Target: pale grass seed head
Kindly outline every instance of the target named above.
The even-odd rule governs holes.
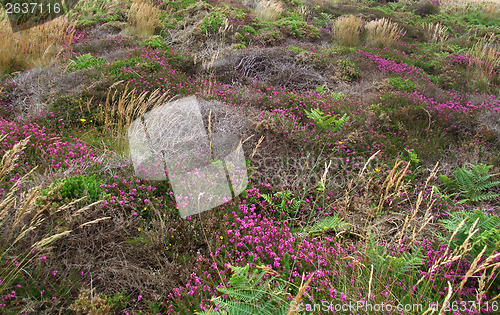
[[[388,47],[392,46],[396,41],[405,35],[405,31],[396,23],[389,20],[385,18],[382,18],[366,23],[365,28],[367,32],[367,44],[372,47],[380,47],[378,48]]]
[[[255,13],[258,18],[264,21],[273,21],[277,19],[282,12],[283,10],[283,6],[280,2],[272,0],[264,0],[258,2],[255,8]]]
[[[446,42],[444,41],[448,40],[448,35],[447,28],[439,23],[425,23],[423,28],[424,30],[424,35],[426,39],[428,42],[437,43]]]
[[[497,35],[496,37],[494,33],[489,36],[487,35],[478,40],[478,42],[471,48],[470,53],[476,58],[477,62],[476,66],[478,66],[488,74],[490,74],[496,70],[500,67],[500,51],[498,48],[499,41]]]
[[[65,47],[69,47],[72,43],[75,30],[75,23],[68,21],[64,16],[51,21],[13,34],[8,20],[0,20],[0,71],[7,72],[14,66],[25,68],[35,67],[48,65],[51,62],[60,54]]]
[[[334,22],[333,27],[333,32],[336,39],[340,45],[355,46],[359,45],[362,30],[363,26],[363,19],[359,17],[352,15],[345,15],[340,17]]]
[[[134,0],[134,1],[128,13],[128,20],[131,26],[133,27],[136,34],[141,36],[148,37],[154,35],[155,29],[160,26],[160,15],[161,11],[155,6],[148,2],[139,0]]]

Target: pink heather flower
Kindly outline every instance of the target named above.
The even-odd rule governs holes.
[[[341,291],[340,296],[341,300],[345,302],[347,301],[347,299],[346,295],[342,292]]]
[[[139,301],[143,298],[142,297],[140,294],[138,297],[138,301]]]

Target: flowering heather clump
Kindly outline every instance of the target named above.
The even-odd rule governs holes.
[[[217,292],[219,280],[226,281],[229,270],[227,264],[240,266],[246,264],[267,266],[280,274],[292,294],[300,285],[303,273],[308,277],[314,271],[311,284],[310,293],[316,300],[341,302],[346,299],[369,300],[393,304],[398,302],[389,293],[401,289],[413,303],[429,303],[433,301],[432,295],[442,296],[446,294],[446,285],[449,280],[454,286],[460,285],[461,278],[471,267],[470,262],[462,259],[450,261],[446,264],[437,266],[443,259],[444,254],[447,260],[453,257],[446,243],[436,249],[430,239],[410,244],[404,242],[398,245],[380,243],[369,245],[362,243],[346,245],[341,244],[334,238],[312,238],[292,232],[289,227],[290,222],[271,219],[257,213],[254,201],[249,207],[245,201],[232,215],[233,219],[219,238],[215,237],[216,247],[210,252],[210,257],[198,258],[199,268],[195,268],[190,281],[184,286],[173,290],[167,309],[167,314],[181,314],[199,309],[203,310],[208,308],[210,297]],[[410,250],[420,252],[419,256],[414,256],[415,261],[406,261],[400,275],[390,268],[384,271],[384,263],[376,253],[384,252],[394,259],[407,259],[405,253]],[[377,271],[373,275],[377,277],[380,284],[375,284],[369,298],[366,291],[357,295],[356,286],[367,283],[362,281],[370,264],[376,265]],[[434,271],[426,284],[429,296],[421,296],[416,285],[416,279],[427,276],[426,267]],[[472,281],[460,293],[465,297],[475,294],[476,281]],[[178,300],[189,300],[193,308],[183,308],[179,304]],[[259,198],[259,190],[253,189],[247,192],[255,198]],[[407,265],[416,263],[415,268]],[[467,314],[478,314],[472,311]]]
[[[80,169],[88,165],[93,162],[96,155],[96,150],[89,147],[80,140],[69,136],[65,141],[61,135],[47,132],[46,128],[41,126],[36,123],[24,124],[12,122],[8,122],[2,119],[0,122],[0,133],[6,135],[0,144],[0,153],[2,154],[11,149],[17,143],[22,140],[29,138],[26,148],[21,152],[19,161],[16,165],[16,169],[22,173],[36,166],[48,169],[56,170],[62,168],[74,168],[73,172],[78,173]]]
[[[374,53],[361,50],[358,50],[357,53],[359,56],[375,64],[378,70],[384,73],[397,74],[405,78],[416,80],[421,80],[429,84],[434,84],[428,79],[428,75],[420,68],[413,66],[407,64],[403,62],[398,63],[398,62],[384,58]]]

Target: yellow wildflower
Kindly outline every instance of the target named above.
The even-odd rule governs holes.
[[[86,122],[86,119],[82,119],[84,118],[80,119],[81,122]]]
[[[375,169],[376,172],[379,172],[382,171],[378,168]]]

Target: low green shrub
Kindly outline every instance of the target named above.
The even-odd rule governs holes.
[[[96,174],[90,176],[78,175],[55,181],[53,185],[41,191],[41,196],[51,196],[52,199],[58,199],[71,201],[72,200],[79,199],[88,195],[87,201],[91,203],[98,201],[105,192],[101,186],[103,184],[103,180],[96,179]]]
[[[75,60],[70,60],[70,64],[68,68],[70,72],[92,68],[104,65],[107,61],[103,58],[101,57],[97,57],[91,56],[93,55],[89,53],[87,54],[78,56]]]
[[[411,80],[407,79],[406,80],[400,77],[393,77],[388,79],[389,82],[393,88],[402,90],[408,92],[414,92],[416,88],[416,84]]]
[[[360,71],[357,65],[352,61],[348,59],[341,59],[336,61],[337,71],[336,75],[340,80],[350,82],[356,81],[360,76]]]
[[[433,3],[429,0],[422,0],[417,3],[413,7],[415,14],[419,15],[423,17],[429,15],[433,15],[439,13],[439,7]]]

